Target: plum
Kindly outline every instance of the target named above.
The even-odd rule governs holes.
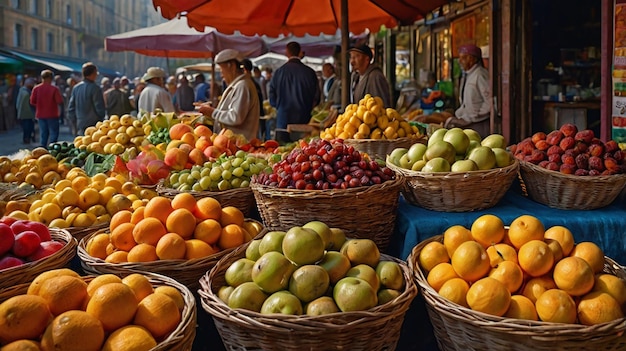
[[[560,141],[562,140],[564,136],[562,132],[559,130],[555,130],[551,132],[546,136],[546,141],[551,145],[559,145]]]
[[[587,176],[589,175],[589,171],[587,169],[583,169],[579,168],[575,171],[574,175],[579,176]]]
[[[574,137],[578,131],[578,129],[575,124],[567,123],[565,124],[564,124],[558,129],[562,132],[565,137]]]
[[[587,144],[591,144],[591,142],[595,136],[593,131],[588,129],[585,130],[581,131],[580,131],[574,136],[575,140],[583,142]]]
[[[548,148],[547,153],[548,156],[553,154],[557,154],[560,155],[564,153],[564,150],[559,147],[561,146],[553,145]]]
[[[588,162],[590,171],[593,170],[600,172],[604,171],[605,169],[603,160],[600,157],[596,156],[590,156]]]
[[[534,134],[533,134],[531,138],[532,142],[536,145],[538,141],[542,140],[546,140],[546,134],[543,132],[538,132]]]
[[[564,150],[573,149],[575,146],[575,141],[573,137],[569,136],[564,138],[560,141],[559,145],[563,151]]]
[[[567,154],[565,154],[561,156],[561,161],[563,164],[576,165],[575,157],[573,155]]]
[[[544,140],[540,140],[535,143],[535,148],[543,151],[548,150],[548,148],[551,146]]]
[[[559,171],[564,174],[574,174],[576,170],[576,166],[571,164],[565,164],[565,163],[561,165]]]
[[[588,170],[589,166],[589,155],[585,154],[579,154],[575,159],[576,165],[579,169],[583,169]]]
[[[601,144],[591,144],[588,149],[588,152],[590,156],[592,156],[601,157],[604,153],[604,146]]]

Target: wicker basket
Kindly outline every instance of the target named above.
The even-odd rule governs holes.
[[[135,263],[128,262],[115,264],[106,262],[104,260],[90,256],[87,252],[86,246],[90,238],[98,234],[109,232],[108,228],[96,231],[84,237],[78,244],[78,255],[81,260],[81,265],[85,272],[93,274],[103,274],[110,273],[118,275],[138,272],[140,273],[151,272],[161,274],[174,279],[191,289],[197,289],[199,286],[199,281],[200,277],[212,268],[217,262],[221,258],[233,249],[224,250],[209,256],[202,258],[186,260],[160,260],[151,262]],[[250,219],[245,219],[248,221],[254,221]],[[264,230],[259,235],[264,234]]]
[[[36,276],[45,271],[64,267],[73,259],[76,254],[77,240],[71,236],[67,230],[63,229],[50,228],[51,238],[56,241],[64,242],[65,246],[55,253],[42,259],[24,264],[20,266],[0,270],[0,289],[8,288],[14,285],[25,283],[30,283]]]
[[[208,197],[212,197],[218,200],[223,207],[230,206],[234,206],[241,210],[245,217],[249,217],[255,205],[255,199],[250,187],[246,187],[242,188],[239,188],[222,191],[185,191],[191,194],[197,199]],[[172,198],[180,192],[179,190],[167,187],[166,183],[160,182],[156,189],[158,195],[170,198]]]
[[[345,189],[319,190],[303,190],[280,188],[251,183],[252,188],[260,215],[268,230],[286,230],[295,226],[300,226],[309,221],[318,220],[323,222],[332,227],[342,228],[348,236],[356,238],[365,238],[373,240],[381,250],[385,250],[389,243],[390,237],[394,229],[400,190],[404,181],[403,175],[396,175],[396,178],[377,185]]]
[[[374,158],[385,159],[387,155],[397,148],[409,148],[412,144],[419,143],[426,143],[426,139],[425,135],[420,137],[408,137],[393,139],[344,139],[344,144],[353,146],[357,150],[363,153],[367,153],[370,157]]]
[[[417,262],[420,252],[428,242],[437,241],[442,242],[443,236],[439,235],[424,241],[414,247],[407,261],[426,303],[427,310],[441,351],[493,350],[550,351],[585,351],[626,350],[626,318],[592,326],[542,322],[498,317],[475,311],[453,303],[439,295],[427,282],[426,277]],[[606,256],[604,272],[614,274],[626,280],[626,272],[614,261]]]
[[[222,258],[212,270],[202,277],[200,283],[202,287],[199,291],[202,307],[212,316],[217,329],[227,350],[278,350],[282,351],[321,350],[395,350],[400,334],[405,315],[418,291],[405,262],[386,255],[381,255],[382,260],[394,261],[400,264],[407,284],[400,296],[386,304],[378,306],[367,311],[339,313],[319,316],[294,316],[274,314],[266,315],[242,309],[231,310],[217,295],[218,288],[225,285],[225,271],[234,261],[245,256],[246,244]]]
[[[107,223],[102,223],[100,224],[87,227],[71,227],[67,228],[67,231],[78,241],[79,241],[87,235],[96,231],[104,228],[108,228],[108,227],[110,223],[106,222]]]
[[[409,203],[431,210],[446,212],[466,212],[484,209],[495,206],[505,194],[517,176],[519,164],[517,160],[507,167],[481,171],[437,173],[426,173],[404,169],[395,165],[387,160],[387,166],[396,172],[404,175],[406,180],[402,191],[405,198]]]
[[[161,275],[150,273],[142,273],[147,276],[154,287],[165,285],[174,287],[182,294],[185,305],[181,314],[181,321],[175,330],[168,335],[165,339],[158,343],[156,347],[152,348],[151,351],[190,351],[196,334],[196,321],[197,313],[195,297],[187,287],[172,279]],[[26,293],[30,284],[19,284],[0,291],[0,303],[14,296]],[[88,283],[95,277],[93,276],[85,276],[81,278]]]
[[[621,174],[605,176],[581,176],[569,175],[554,171],[550,171],[532,163],[521,161],[520,171],[522,186],[533,200],[554,208],[568,210],[590,210],[604,207],[612,203],[620,194],[626,183],[626,174]]]

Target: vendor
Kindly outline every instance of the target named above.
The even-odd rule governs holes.
[[[444,127],[449,128],[457,127],[474,129],[483,137],[490,135],[490,116],[492,100],[489,75],[488,71],[483,65],[481,49],[474,45],[469,44],[459,47],[459,63],[464,73],[460,86],[460,101],[461,105],[455,112],[455,116],[447,119],[445,123]]]
[[[255,86],[250,76],[244,73],[242,63],[244,59],[237,50],[231,49],[226,49],[219,52],[215,57],[214,61],[220,67],[222,74],[227,86],[217,107],[213,107],[210,102],[200,104],[199,111],[205,115],[210,116],[214,119],[214,132],[219,132],[223,127],[231,130],[235,133],[244,135],[249,141],[257,136],[259,126],[260,108],[260,103]]]

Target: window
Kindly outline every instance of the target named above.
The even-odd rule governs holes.
[[[67,36],[66,38],[64,51],[66,56],[72,56],[72,38],[71,36]]]
[[[44,0],[46,1],[45,10],[45,17],[50,18],[52,18],[52,0]]]
[[[78,41],[77,44],[77,56],[80,58],[84,57],[83,56],[83,43],[80,41]]]
[[[46,50],[51,53],[54,52],[54,37],[53,33],[49,32],[47,33],[46,46]]]
[[[39,50],[39,32],[37,28],[32,28],[31,31],[31,49],[36,51]]]
[[[100,18],[96,18],[96,33],[99,34],[100,34]]]
[[[66,23],[70,25],[72,24],[72,18],[71,5],[66,5]]]
[[[76,24],[79,28],[80,27],[83,25],[82,22],[82,10],[78,9],[80,10],[77,10],[76,19]]]
[[[23,44],[23,26],[20,24],[15,24],[14,33],[13,43],[15,47],[21,47]]]
[[[11,6],[16,9],[20,9],[21,5],[21,1],[19,0],[11,0]]]
[[[38,15],[39,14],[39,10],[38,6],[39,0],[30,0],[29,12],[32,14]]]

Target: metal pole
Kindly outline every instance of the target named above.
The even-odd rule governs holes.
[[[349,60],[348,56],[349,44],[349,29],[348,22],[349,24],[348,9],[348,0],[341,0],[341,56],[342,64],[341,62],[342,102],[342,109],[346,107],[350,101],[349,97],[351,92],[350,85]]]

